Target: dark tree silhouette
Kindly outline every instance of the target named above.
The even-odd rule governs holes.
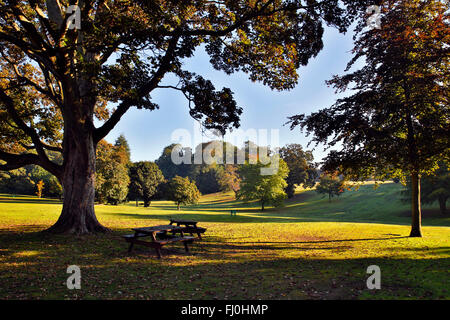
[[[450,113],[449,109],[450,59],[450,40],[448,6],[441,1],[398,0],[384,2],[380,29],[363,30],[364,24],[359,25],[360,32],[353,51],[355,55],[348,66],[347,71],[361,58],[365,58],[366,62],[362,68],[342,76],[335,76],[329,83],[339,91],[352,90],[353,94],[336,102],[333,106],[307,116],[299,115],[291,118],[292,129],[298,125],[309,133],[313,133],[313,141],[331,146],[342,143],[342,150],[330,152],[325,161],[324,169],[331,172],[338,169],[347,177],[353,179],[362,179],[373,178],[382,179],[409,176],[411,180],[412,200],[412,222],[411,237],[421,237],[420,176],[431,172],[437,168],[437,163],[442,160],[446,161],[450,160]]]

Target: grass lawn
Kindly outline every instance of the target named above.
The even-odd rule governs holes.
[[[408,204],[400,202],[401,185],[384,184],[375,190],[369,185],[362,186],[358,191],[351,191],[330,202],[313,191],[302,191],[283,208],[260,211],[258,204],[234,201],[230,193],[203,196],[200,203],[177,211],[173,203],[162,201],[153,202],[150,208],[136,207],[134,203],[119,206],[101,205],[95,206],[99,221],[114,231],[108,234],[77,237],[69,236],[50,236],[39,232],[55,222],[61,209],[61,203],[55,200],[21,196],[0,195],[0,299],[278,299],[450,299],[450,217],[443,217],[438,211],[436,205],[423,207],[423,238],[408,238],[409,230]],[[184,254],[181,245],[166,246],[163,250],[163,260],[158,260],[152,250],[138,245],[132,254],[127,254],[127,245],[119,235],[130,233],[130,228],[168,223],[169,217],[198,220],[200,226],[208,228],[203,241],[195,243],[190,254]],[[65,271],[69,265],[78,265],[81,269],[81,290],[68,290],[65,284],[68,275]],[[371,264],[381,267],[381,290],[366,289],[367,269]],[[230,217],[230,209],[237,209],[237,217]]]

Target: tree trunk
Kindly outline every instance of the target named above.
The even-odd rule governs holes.
[[[109,231],[98,222],[94,211],[95,189],[95,162],[96,158],[95,147],[91,130],[76,130],[74,127],[72,130],[66,128],[64,140],[64,171],[60,179],[63,189],[63,206],[61,214],[56,223],[46,231],[53,233],[84,234]]]
[[[406,118],[407,136],[409,156],[409,163],[411,170],[412,203],[412,224],[410,237],[422,237],[421,228],[421,210],[419,166],[420,162],[416,140],[416,135],[414,130],[412,110],[414,110],[410,103],[410,89],[405,79],[404,81],[404,87],[406,102]]]
[[[411,174],[412,197],[412,227],[410,237],[422,237],[421,228],[421,212],[420,189],[420,179],[418,174],[419,173],[415,172]]]
[[[264,205],[264,201],[261,202],[262,207],[262,211],[264,211],[265,207]]]
[[[177,203],[177,210],[180,211],[180,203]]]
[[[446,203],[447,199],[444,197],[439,197],[438,201],[439,201],[440,210],[441,214],[445,215],[446,213]]]

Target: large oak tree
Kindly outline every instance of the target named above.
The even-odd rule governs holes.
[[[239,71],[247,73],[252,81],[261,81],[272,89],[283,90],[294,88],[298,80],[297,69],[322,49],[322,37],[325,23],[344,31],[368,1],[342,0],[224,0],[218,1],[192,0],[0,0],[0,148],[1,170],[11,170],[30,164],[37,164],[56,176],[63,186],[64,199],[62,212],[57,222],[48,230],[57,233],[72,233],[81,234],[107,230],[97,221],[94,211],[95,153],[97,143],[111,131],[130,108],[153,110],[158,108],[150,96],[156,90],[174,89],[182,92],[189,102],[189,114],[210,129],[217,129],[223,132],[228,128],[238,126],[241,109],[235,102],[231,90],[227,88],[216,90],[212,82],[183,68],[183,60],[192,56],[197,48],[204,48],[209,55],[212,66],[229,74]],[[50,150],[61,153],[64,160],[61,165],[51,161],[46,152]],[[163,78],[169,74],[179,79],[178,83],[162,83]],[[94,117],[104,122],[99,127],[94,125]],[[81,21],[74,20],[78,15]]]

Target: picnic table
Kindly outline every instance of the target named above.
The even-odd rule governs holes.
[[[135,232],[134,234],[124,235],[125,240],[130,243],[129,247],[128,252],[132,251],[134,244],[144,245],[148,247],[154,248],[157,254],[158,258],[161,258],[161,248],[165,245],[171,243],[179,242],[183,242],[186,252],[189,252],[188,244],[193,242],[196,238],[192,236],[184,236],[184,232],[182,227],[173,225],[162,225],[149,227],[137,228],[132,228]],[[144,237],[149,237],[150,241],[139,240]],[[175,235],[180,232],[180,236]],[[170,231],[172,235],[169,234]]]
[[[198,227],[197,225],[198,221],[184,220],[170,219],[170,225],[172,225],[177,224],[175,225],[182,228],[181,230],[184,232],[189,233],[192,237],[194,233],[197,234],[199,240],[201,240],[202,239],[201,234],[205,232],[207,228]],[[178,232],[180,231],[174,231],[176,232],[174,233]],[[184,226],[184,227],[180,227],[182,226]]]

